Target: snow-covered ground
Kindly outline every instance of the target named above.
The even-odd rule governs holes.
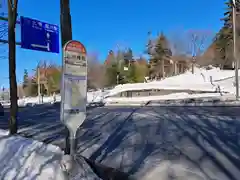
[[[63,169],[63,165],[68,164],[64,155],[60,148],[56,146],[49,144],[47,145],[41,142],[36,141],[31,139],[27,139],[19,136],[8,136],[8,132],[0,129],[0,162],[1,160],[0,169],[0,179],[5,180],[41,180],[45,180],[49,179],[54,180],[63,180],[74,179],[74,175],[69,175],[73,178],[70,178]],[[78,176],[85,180],[100,180],[93,172],[92,170],[82,158],[80,166],[76,166],[75,171],[78,171],[77,177]]]
[[[138,111],[123,113],[119,110],[101,114],[89,121],[81,132],[79,137],[80,139],[79,152],[87,157],[94,157],[98,161],[114,167],[119,167],[131,173],[137,173],[138,179],[168,179],[173,170],[175,174],[182,175],[182,179],[190,179],[187,171],[193,166],[194,174],[199,174],[205,179],[222,179],[238,179],[230,177],[239,177],[239,172],[237,168],[230,165],[238,162],[232,160],[234,155],[226,149],[232,148],[233,153],[237,148],[228,144],[236,144],[237,131],[236,127],[238,123],[235,116],[239,111],[239,109],[227,112],[223,109],[209,111],[208,109],[200,108],[194,110],[190,109],[178,108],[173,109],[150,107],[152,110],[140,108],[136,110]],[[4,132],[0,132],[0,159],[1,163],[0,179],[58,179],[62,179],[62,171],[60,167],[62,156],[62,151],[58,148],[52,145],[46,145],[37,141],[15,136],[10,137]],[[109,102],[113,99],[112,95],[123,91],[137,89],[149,89],[156,88],[160,89],[173,88],[183,90],[190,89],[200,91],[211,91],[212,93],[191,94],[185,93],[174,93],[169,95],[131,98],[117,98],[117,102],[127,102],[127,106],[131,102],[143,102],[155,100],[161,100],[195,98],[203,97],[205,98],[220,97],[225,101],[226,99],[221,97],[228,97],[231,99],[234,95],[234,71],[221,71],[217,69],[207,71],[203,70],[196,71],[194,75],[188,72],[184,74],[149,83],[120,85],[111,90],[105,92],[97,91],[88,93],[88,102],[98,102],[104,100]],[[185,162],[181,162],[179,157],[171,162],[171,158],[174,154],[176,150],[180,155],[188,156],[185,161],[192,161],[196,158],[195,165]],[[38,98],[27,98],[19,102],[38,104]],[[229,96],[221,96],[220,93],[213,93],[218,86],[223,90],[227,92]],[[219,166],[220,173],[216,173],[215,169],[210,169],[212,161]],[[48,103],[53,101],[53,97],[44,97],[44,103]],[[228,166],[224,169],[234,172],[224,174],[225,170],[222,170],[222,164]],[[36,127],[36,135],[40,136],[40,128]],[[201,131],[199,136],[203,136],[203,140],[196,136],[197,131]],[[191,141],[192,146],[183,143]],[[48,130],[50,126],[41,124]],[[210,141],[212,142],[206,145],[206,139]],[[57,96],[57,101],[60,101],[60,96]],[[51,112],[43,112],[47,113],[57,116]],[[93,176],[90,172],[87,177]],[[54,133],[50,131],[47,136]],[[29,131],[33,132],[33,126]],[[193,144],[198,143],[196,148]],[[225,148],[223,151],[219,146]],[[228,160],[224,156],[230,157]],[[225,178],[228,174],[230,178]],[[201,156],[197,152],[201,152]],[[237,155],[235,159],[239,159]],[[186,138],[182,137],[190,136]]]
[[[186,73],[175,76],[169,77],[163,80],[159,81],[153,81],[148,83],[144,83],[126,84],[116,86],[114,89],[109,92],[109,96],[112,96],[120,92],[131,90],[153,89],[170,90],[182,90],[203,91],[207,91],[214,92],[218,86],[219,85],[221,90],[226,92],[233,93],[235,92],[234,83],[234,71],[232,70],[221,70],[217,68],[214,68],[210,70],[196,68],[194,74],[188,71]]]
[[[118,85],[108,93],[107,97],[103,99],[105,103],[111,105],[115,103],[118,104],[138,103],[142,103],[150,101],[167,100],[172,99],[200,98],[211,97],[215,98],[218,97],[222,100],[227,99],[222,96],[234,99],[235,93],[235,78],[233,70],[221,70],[218,68],[214,68],[210,70],[195,68],[195,73],[193,74],[189,71],[183,74],[166,78],[166,79],[159,81],[154,81],[147,83],[142,83],[128,84]],[[122,92],[136,90],[143,90],[143,89],[147,90],[156,89],[163,90],[161,91],[167,90],[171,90],[172,92],[171,94],[158,96],[134,97],[115,97],[113,96]],[[189,90],[197,93],[191,94],[187,93]],[[178,93],[174,92],[174,90],[178,90]]]
[[[147,106],[138,108],[124,107],[98,108],[91,110],[85,122],[78,133],[78,153],[88,158],[107,166],[113,167],[134,175],[135,179],[144,180],[168,180],[170,175],[182,176],[175,179],[202,179],[197,177],[191,177],[195,174],[201,174],[204,180],[220,179],[227,180],[233,179],[237,180],[240,174],[238,167],[239,161],[238,144],[236,138],[239,137],[239,124],[238,120],[240,116],[239,106],[233,107],[162,107],[156,107]],[[20,132],[40,141],[52,143],[54,141],[64,142],[64,131],[58,132],[62,127],[56,119],[58,109],[53,106],[46,107],[36,106],[33,111],[30,107],[20,113],[20,123],[23,120],[33,121],[29,128],[24,130],[27,125],[22,123],[19,126]],[[10,163],[4,169],[12,169],[12,165],[17,168],[18,158],[25,168],[23,157],[28,159],[30,155],[25,152],[28,149],[36,151],[37,155],[33,162],[38,161],[38,156],[44,156],[41,150],[35,149],[31,149],[32,143],[38,142],[18,137],[10,139],[4,144],[4,137],[0,136],[0,146],[5,148],[1,150],[0,157],[1,163],[3,158],[7,158]],[[47,156],[51,165],[50,157],[56,153],[47,152]],[[39,166],[32,164],[30,172],[34,167],[37,172]],[[16,164],[11,165],[15,160]],[[9,153],[3,153],[4,150]],[[192,175],[189,171],[194,172]],[[44,114],[38,114],[44,112]]]
[[[165,100],[178,100],[189,99],[191,98],[196,99],[200,98],[204,100],[206,98],[213,98],[218,99],[222,101],[231,100],[235,97],[231,96],[222,96],[218,93],[213,93],[195,94],[190,94],[186,93],[182,92],[184,93],[174,93],[167,95],[158,96],[154,96],[154,100],[152,96],[145,97],[129,98],[126,97],[122,98],[107,98],[104,102],[108,105],[130,105],[145,104],[146,102],[153,101],[153,102]]]
[[[99,91],[89,92],[87,94],[87,101],[88,103],[101,102],[106,94],[107,93],[108,93],[107,91],[103,92],[100,89]],[[19,106],[26,106],[28,104],[39,104],[39,98],[37,97],[27,97],[25,98],[19,99],[18,102]],[[43,97],[43,102],[42,102],[42,98],[40,99],[41,103],[47,103],[52,103],[54,100],[53,96],[48,96],[50,97]],[[59,102],[61,101],[61,97],[60,95],[56,95],[56,101]],[[3,102],[1,103],[5,106],[9,106],[10,104],[9,100],[8,102]]]
[[[62,154],[61,150],[55,146],[51,145],[47,145],[47,146],[40,142],[35,141],[18,136],[8,136],[7,133],[2,130],[0,132],[0,156],[1,164],[0,179],[12,180],[13,179],[47,179],[51,178],[56,179],[63,179],[62,177],[60,165]]]

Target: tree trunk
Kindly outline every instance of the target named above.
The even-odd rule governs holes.
[[[192,62],[192,74],[194,74],[194,62]]]
[[[163,80],[165,77],[165,71],[164,64],[165,66],[164,61],[163,59],[161,62],[161,66],[162,76]]]
[[[196,60],[195,62],[195,57],[194,56],[192,57],[191,68],[192,74],[194,74],[194,68],[195,64]]]
[[[9,72],[10,92],[10,103],[11,101],[10,109],[10,113],[9,126],[10,134],[14,134],[17,133],[18,126],[17,125],[17,119],[18,105],[17,100],[18,102],[17,94],[17,90],[16,71],[16,48],[15,29],[16,15],[16,11],[12,9],[11,1],[8,1],[8,17],[9,15],[8,22],[8,33],[9,53]]]

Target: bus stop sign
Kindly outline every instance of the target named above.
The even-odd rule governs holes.
[[[71,40],[64,45],[63,52],[63,68],[62,81],[61,98],[62,96],[61,105],[61,120],[70,131],[70,135],[75,137],[76,132],[79,127],[84,121],[86,117],[87,92],[87,66],[86,49],[83,44],[77,41]]]

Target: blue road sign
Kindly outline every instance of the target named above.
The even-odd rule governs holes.
[[[20,19],[21,25],[21,47],[25,49],[29,49],[33,50],[49,52],[55,53],[59,53],[59,27],[56,25],[51,24],[39,21],[34,19],[23,17],[21,15]]]

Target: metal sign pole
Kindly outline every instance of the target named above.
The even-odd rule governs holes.
[[[236,26],[236,4],[235,0],[233,0],[233,10],[232,8],[233,12],[233,52],[235,63],[235,76],[236,92],[236,100],[239,100],[239,79],[238,74],[239,62],[237,56],[237,41]]]
[[[77,41],[71,40],[66,43],[63,49],[63,67],[62,80],[61,99],[62,97],[61,104],[61,122],[68,128],[70,135],[70,148],[71,146],[70,155],[74,156],[75,152],[76,138],[76,133],[81,124],[83,123],[86,118],[87,91],[87,63],[86,50],[83,44]]]

